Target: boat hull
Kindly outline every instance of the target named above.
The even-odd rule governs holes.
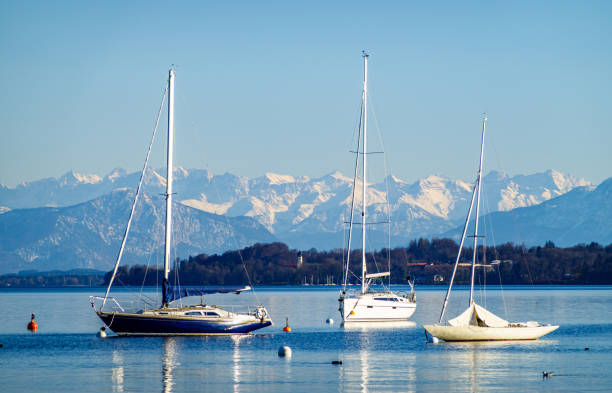
[[[506,327],[490,327],[468,326],[452,326],[430,325],[424,325],[425,330],[435,337],[448,342],[485,341],[502,341],[525,340],[535,340],[557,329],[560,326],[545,325],[547,326],[528,326]]]
[[[340,311],[344,322],[376,322],[399,321],[406,321],[413,315],[416,310],[416,302],[408,300],[408,298],[388,293],[368,293],[364,294],[345,297],[340,299]]]
[[[263,320],[253,318],[237,321],[230,318],[216,319],[201,319],[125,313],[112,313],[98,312],[97,314],[106,325],[116,334],[120,336],[174,335],[224,335],[247,334],[255,330],[270,326],[272,323],[269,319]]]

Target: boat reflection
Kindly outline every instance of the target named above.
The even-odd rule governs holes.
[[[113,392],[124,392],[124,375],[123,358],[120,353],[116,350],[114,350],[112,355],[112,359],[113,367],[111,371],[112,389]]]
[[[400,321],[378,322],[357,322],[347,321],[340,326],[343,327],[347,330],[354,330],[387,329],[394,329],[413,328],[418,327],[416,323],[412,321]]]
[[[447,385],[444,387],[440,386],[439,390],[444,390],[452,386],[464,386],[467,391],[474,392],[496,390],[497,386],[495,381],[508,380],[521,377],[516,367],[508,367],[516,364],[516,352],[509,348],[519,346],[530,357],[542,356],[541,347],[552,345],[555,341],[543,340],[525,341],[468,342],[442,343],[438,344],[443,348],[444,356],[438,356],[440,363],[439,368],[446,371],[436,375],[438,383]],[[525,370],[525,379],[533,376],[532,370]],[[431,371],[426,371],[420,377],[432,378],[432,375],[426,376]],[[536,359],[531,359],[533,364]]]
[[[368,391],[369,369],[368,357],[368,353],[369,352],[361,350],[359,356],[361,363],[361,381],[360,385],[362,393],[367,393]]]
[[[379,330],[371,323],[351,323],[346,335],[345,348],[359,348],[358,350],[345,352],[342,356],[342,371],[339,375],[340,379],[339,392],[383,392],[416,391],[416,352],[408,351],[397,352],[394,348],[393,343],[398,337],[397,333],[386,330]],[[407,322],[396,323],[383,322],[379,325],[384,328],[401,328],[412,328],[417,325],[413,322]],[[401,365],[398,364],[398,358],[401,358]]]
[[[162,366],[162,387],[164,393],[171,393],[175,384],[173,378],[173,371],[179,364],[177,360],[178,355],[177,346],[177,342],[175,337],[164,337],[163,347]]]

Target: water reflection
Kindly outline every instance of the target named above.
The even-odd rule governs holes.
[[[236,393],[240,392],[240,387],[242,374],[241,365],[240,342],[248,336],[239,335],[241,336],[231,336],[232,341],[234,345],[232,358],[233,362],[233,391]]]
[[[162,372],[162,385],[164,393],[171,393],[175,384],[173,378],[173,371],[179,364],[177,361],[177,342],[175,337],[164,337],[163,340]]]
[[[406,351],[399,348],[399,340],[407,335],[400,329],[393,332],[389,323],[385,322],[376,327],[369,323],[351,324],[345,335],[345,347],[348,351],[344,352],[343,359],[342,372],[340,376],[340,391],[365,393],[370,392],[383,392],[412,391],[416,390],[416,353],[410,350]],[[416,327],[414,322],[394,324],[394,328]]]
[[[112,388],[113,392],[124,392],[124,375],[123,358],[120,353],[116,350],[114,350],[112,356],[112,361],[113,367],[111,371]]]

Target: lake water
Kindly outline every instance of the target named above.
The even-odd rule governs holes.
[[[500,316],[512,321],[534,320],[562,325],[558,330],[535,342],[427,344],[422,324],[437,321],[445,288],[417,288],[418,307],[411,323],[386,327],[340,327],[336,287],[307,287],[303,288],[258,288],[255,297],[251,294],[206,296],[208,304],[252,304],[264,302],[276,324],[249,336],[231,337],[185,337],[97,338],[95,334],[102,325],[88,303],[88,295],[102,295],[104,290],[0,290],[0,303],[4,311],[0,331],[0,391],[78,392],[310,392],[509,391],[612,391],[612,287],[511,287],[486,289],[486,306]],[[453,294],[448,315],[455,316],[467,306],[467,290],[460,287]],[[40,330],[32,335],[25,328],[33,311]],[[279,358],[277,352],[281,345],[292,347],[292,358]],[[290,319],[292,333],[282,333],[286,317]],[[553,377],[544,379],[542,371],[553,371]],[[331,326],[324,322],[331,317],[337,322]],[[332,360],[341,360],[343,365],[331,365]],[[128,293],[118,292],[117,297],[128,297]]]

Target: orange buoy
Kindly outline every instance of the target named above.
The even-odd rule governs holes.
[[[36,332],[38,329],[38,325],[35,321],[35,316],[33,313],[31,316],[31,320],[29,323],[28,322],[27,329],[33,332]]]
[[[291,332],[291,328],[288,323],[288,317],[286,317],[286,325],[282,330],[285,332]]]

